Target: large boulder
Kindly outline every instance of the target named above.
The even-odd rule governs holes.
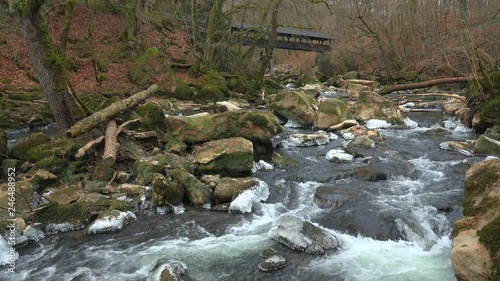
[[[313,125],[316,112],[318,107],[316,101],[311,97],[303,93],[299,92],[280,92],[270,98],[269,103],[269,108],[276,114],[289,120],[291,120],[300,124],[308,126]]]
[[[312,254],[321,255],[330,250],[338,250],[340,243],[337,238],[326,230],[316,226],[310,222],[304,221],[297,217],[288,215],[285,215],[278,218],[271,229],[270,234],[272,239],[294,250],[307,252]]]
[[[481,136],[480,136],[475,145],[473,149],[473,153],[492,155],[500,155],[500,141],[494,139],[483,135]]]
[[[220,179],[214,189],[213,198],[216,204],[218,204],[230,202],[238,196],[242,192],[255,186],[259,184],[258,181],[252,178],[237,178],[225,177]]]
[[[385,120],[392,124],[397,125],[403,125],[405,117],[400,111],[398,105],[388,99],[373,92],[366,91],[360,93],[358,98],[353,108],[355,116],[358,121],[367,121],[371,119],[378,119]]]
[[[152,203],[153,207],[158,207],[165,206],[168,204],[175,206],[180,205],[183,201],[185,194],[185,190],[184,186],[180,183],[176,181],[169,180],[163,175],[158,173],[153,175],[152,188]]]
[[[210,187],[199,181],[192,174],[185,170],[181,169],[176,169],[170,172],[170,177],[178,184],[182,185],[185,189],[187,200],[193,205],[200,206],[206,203],[211,199],[212,195],[212,191]]]
[[[253,141],[267,143],[275,135],[282,131],[281,127],[274,116],[268,113],[246,110],[239,110],[237,111],[231,111],[218,114],[189,118],[183,117],[169,117],[165,119],[165,130],[167,133],[164,137],[164,142],[167,143],[173,139],[184,142],[188,144],[199,143],[219,139],[237,137],[241,137]]]
[[[32,160],[32,157],[29,156],[28,151],[32,148],[36,147],[42,144],[50,141],[50,139],[45,133],[41,132],[36,132],[28,135],[28,136],[20,138],[14,145],[11,149],[11,154],[16,158],[23,160]]]
[[[236,175],[250,171],[253,167],[253,145],[251,141],[237,137],[239,138],[224,139],[211,141],[195,148],[194,157],[195,157],[194,161],[198,164],[198,169],[204,173],[226,173],[230,175]]]
[[[320,129],[327,129],[344,121],[351,119],[351,114],[348,107],[346,103],[340,100],[331,98],[333,99],[328,99],[320,103],[318,107],[318,111],[315,117],[314,126]]]
[[[363,198],[363,194],[359,192],[344,188],[341,188],[333,186],[328,186],[324,185],[326,186],[321,186],[316,190],[315,195],[315,200],[317,205],[321,208],[338,208],[343,205],[358,201]]]
[[[465,195],[463,203],[463,210],[464,218],[454,222],[455,226],[453,234],[453,246],[451,256],[452,264],[458,280],[499,280],[500,276],[500,259],[498,258],[500,254],[500,240],[498,235],[500,228],[500,158],[495,158],[490,160],[479,162],[472,165],[467,169],[465,176]]]

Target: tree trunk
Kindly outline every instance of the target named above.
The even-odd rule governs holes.
[[[105,134],[105,146],[103,156],[102,155],[103,161],[103,165],[107,167],[111,167],[116,161],[117,147],[118,149],[117,138],[117,125],[115,120],[110,120],[107,125],[106,131]]]
[[[158,90],[158,86],[154,84],[146,90],[138,93],[130,97],[112,104],[106,108],[86,118],[81,120],[74,125],[65,132],[68,137],[75,137],[83,133],[88,131],[98,125],[115,116],[120,113],[133,107],[147,98],[153,94]]]
[[[16,20],[25,43],[28,49],[30,59],[38,78],[41,87],[45,95],[52,113],[58,126],[61,131],[65,131],[77,121],[85,117],[85,113],[75,98],[69,91],[70,87],[65,78],[65,74],[62,65],[62,59],[52,41],[48,32],[48,29],[42,16],[41,7],[45,1],[26,1],[28,5],[21,10],[15,8],[18,1],[12,4],[11,10]]]
[[[425,81],[421,82],[406,84],[395,85],[389,86],[384,87],[376,92],[380,95],[385,95],[395,91],[414,89],[425,88],[438,85],[444,84],[463,83],[468,83],[474,78],[470,77],[455,77],[453,78],[444,78]]]

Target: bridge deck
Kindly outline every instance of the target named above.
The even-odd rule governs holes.
[[[281,27],[277,27],[277,35],[276,48],[284,49],[308,51],[320,52],[329,51],[331,50],[331,43],[332,39],[325,35],[317,32],[301,30],[293,28]],[[240,39],[240,43],[245,46],[254,45],[264,48],[267,46],[269,40],[268,35],[269,28],[267,28],[250,24],[241,23],[231,26],[231,32],[237,34]]]

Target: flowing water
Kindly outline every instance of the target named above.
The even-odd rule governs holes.
[[[17,261],[16,275],[0,274],[0,280],[73,280],[128,280],[145,280],[148,274],[159,260],[172,260],[184,263],[187,267],[186,280],[442,280],[456,280],[450,261],[452,220],[461,217],[461,203],[463,196],[463,178],[467,165],[480,159],[467,157],[459,153],[439,150],[439,144],[444,141],[474,138],[473,134],[464,129],[451,119],[444,123],[441,112],[428,113],[416,113],[409,116],[419,124],[408,129],[388,128],[379,130],[388,139],[377,144],[377,148],[359,152],[364,155],[352,163],[331,163],[324,156],[330,149],[342,147],[346,140],[332,140],[325,146],[305,147],[286,146],[277,149],[278,153],[298,159],[300,166],[289,168],[258,171],[252,175],[266,182],[270,190],[270,198],[264,203],[254,204],[252,214],[231,214],[186,208],[185,213],[145,216],[138,216],[138,220],[119,233],[85,236],[79,231],[46,237],[39,242],[19,250],[20,257]],[[321,256],[292,251],[271,240],[268,233],[277,217],[285,214],[294,215],[326,228],[339,238],[342,244],[341,251]],[[320,209],[313,196],[319,186],[349,190],[357,194],[356,198],[334,207]],[[261,273],[256,266],[261,260],[258,253],[270,245],[292,262],[287,268],[271,273]],[[372,182],[363,181],[352,176],[352,169],[375,159],[376,164],[386,168],[390,176],[387,180]],[[453,134],[445,136],[427,136],[420,133],[439,126],[448,126]],[[312,132],[309,130],[287,129],[281,139],[292,132]]]

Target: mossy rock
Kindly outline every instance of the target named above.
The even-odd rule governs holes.
[[[307,84],[319,84],[320,82],[317,78],[312,70],[307,70],[299,75],[299,76],[295,83],[297,86],[301,86]]]
[[[33,188],[38,191],[42,191],[46,187],[51,185],[57,182],[57,176],[48,171],[47,171],[40,169],[31,177],[30,182],[31,183]]]
[[[147,102],[138,106],[135,111],[140,117],[142,121],[138,126],[141,129],[145,131],[156,130],[160,130],[163,128],[163,124],[165,117],[165,113],[163,109],[158,105],[151,102]]]
[[[20,118],[16,118],[13,116],[11,116],[7,110],[0,110],[0,127],[6,129],[19,129],[23,127],[19,124],[21,123],[19,119]]]
[[[168,204],[166,203],[176,206],[182,203],[184,199],[185,194],[185,190],[184,186],[180,183],[176,181],[172,180],[168,180],[164,175],[156,173],[158,174],[154,174],[152,184],[152,203],[153,207],[165,206]]]
[[[168,140],[165,145],[165,151],[169,153],[179,154],[183,154],[187,148],[187,146],[184,142],[180,142],[175,140]]]
[[[182,117],[169,117],[165,119],[165,129],[168,133],[164,135],[164,142],[174,139],[189,144],[194,144],[219,139],[237,137],[241,137],[253,141],[266,143],[269,142],[270,138],[282,131],[281,127],[274,116],[268,113],[246,110],[238,110],[204,116],[188,118]]]
[[[494,275],[492,280],[500,280],[500,215],[497,215],[494,219],[487,224],[480,230],[476,233],[479,235],[479,241],[484,244],[489,251],[490,251],[490,255],[493,262],[494,268]]]
[[[243,138],[232,138],[230,139],[225,139],[210,141],[195,149],[195,162],[198,163],[198,170],[204,173],[223,173],[231,175],[238,175],[244,173],[249,173],[253,166],[253,143]]]
[[[88,214],[88,209],[89,205],[84,203],[76,202],[71,204],[65,205],[57,204],[51,204],[47,207],[42,209],[35,212],[34,217],[34,221],[46,224],[51,224],[70,223],[76,225],[80,225],[85,224]]]
[[[129,210],[132,206],[130,206],[128,202],[114,199],[100,199],[102,200],[98,200],[93,204],[99,206],[104,206],[110,209],[113,209],[121,211],[125,211]]]
[[[346,120],[352,119],[350,111],[346,103],[338,99],[331,98],[333,99],[328,99],[320,103],[318,107],[318,111],[315,118],[314,122],[314,126],[320,129],[327,129],[332,126],[340,123]]]
[[[497,172],[500,170],[500,158],[489,160],[476,163],[469,167],[465,176],[465,195],[463,203],[464,210],[463,212],[465,216],[473,216],[487,212],[493,206],[500,203],[499,198],[488,196],[484,196],[483,194],[486,190],[490,190],[494,184],[498,184],[500,180],[500,173]]]
[[[311,97],[301,92],[282,92],[270,97],[269,103],[269,107],[274,113],[287,119],[292,120],[300,124],[305,125],[313,125],[317,109],[317,104],[315,100]]]
[[[208,101],[217,102],[217,101],[221,101],[225,99],[225,95],[224,94],[217,85],[208,84],[204,86],[203,86],[195,96],[194,101],[198,103],[204,103]]]
[[[403,76],[406,81],[414,81],[418,79],[419,73],[416,71],[412,70],[410,71],[406,71]]]
[[[83,139],[79,140],[71,138],[67,138],[66,136],[61,136],[51,140],[30,148],[27,150],[28,160],[33,161],[37,161],[49,157],[66,157],[69,159],[75,155],[79,147],[84,145],[88,139]]]
[[[359,96],[353,108],[354,114],[357,120],[362,122],[367,121],[371,119],[378,119],[385,120],[394,125],[403,125],[405,117],[399,110],[399,106],[392,101],[373,92],[367,91],[359,93]]]
[[[185,170],[181,169],[176,169],[171,171],[170,175],[172,179],[178,183],[183,185],[186,193],[186,197],[191,204],[194,205],[200,206],[206,203],[210,200],[212,196],[212,192],[210,187],[199,181],[192,174]]]
[[[11,149],[10,153],[15,157],[22,160],[33,160],[33,157],[30,157],[29,150],[33,148],[37,149],[42,144],[50,142],[51,139],[45,133],[41,132],[35,132],[19,139],[14,145]],[[44,158],[42,157],[37,159]]]
[[[190,86],[185,82],[183,80],[177,79],[176,82],[175,88],[171,96],[177,99],[182,100],[192,100],[194,97],[194,93]]]
[[[272,157],[272,162],[275,166],[276,167],[282,169],[286,169],[286,168],[299,166],[299,162],[295,159],[294,158],[282,155],[277,152],[273,152]]]
[[[150,184],[152,180],[155,173],[161,173],[165,170],[168,160],[165,155],[159,153],[158,155],[151,157],[141,159],[136,161],[133,165],[132,169],[133,175],[136,179],[136,183],[140,185],[145,185]]]
[[[4,130],[0,128],[0,160],[2,159],[6,159],[8,155],[8,143],[7,134]]]
[[[480,119],[482,123],[487,123],[491,125],[498,124],[500,124],[500,98],[496,98],[485,102],[480,105],[479,113],[480,115]]]
[[[476,143],[475,147],[473,149],[473,153],[491,155],[500,155],[500,141],[490,138],[486,136],[482,135],[483,136],[480,136]]]
[[[94,173],[93,171],[92,178],[93,180],[110,181],[113,177],[115,172],[113,168],[107,166],[101,163],[94,168]]]

